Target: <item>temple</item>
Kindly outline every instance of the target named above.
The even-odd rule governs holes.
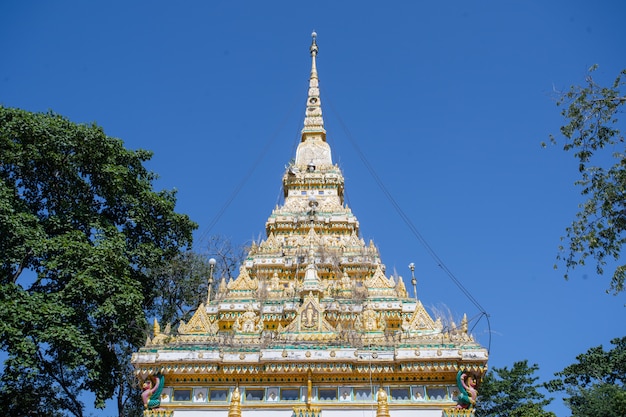
[[[138,378],[144,382],[145,416],[213,417],[363,417],[428,417],[471,415],[476,396],[475,382],[486,371],[488,352],[469,335],[466,316],[456,325],[430,315],[417,297],[409,297],[402,277],[388,275],[375,245],[360,238],[358,220],[344,201],[344,180],[341,169],[333,163],[331,148],[326,140],[316,61],[318,49],[314,32],[310,50],[312,62],[302,135],[294,159],[287,167],[283,177],[284,203],[273,210],[266,223],[266,239],[252,246],[235,280],[218,280],[189,322],[180,322],[174,331],[154,323],[154,333],[132,359]]]

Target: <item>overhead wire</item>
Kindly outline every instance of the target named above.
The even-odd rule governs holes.
[[[242,179],[233,190],[229,196],[201,234],[197,241],[201,242],[205,239],[221,218],[247,182],[261,162],[280,133],[288,121],[296,107],[296,102],[295,100],[291,107],[292,111],[286,113],[286,114],[279,126],[269,138],[265,145],[254,161],[250,166],[248,170]]]
[[[290,155],[295,155],[297,148],[297,147],[301,140],[300,125],[301,121],[297,122],[299,123],[295,130],[294,139]],[[282,182],[279,186],[278,192],[276,200],[276,205],[277,205],[284,201],[284,192]],[[293,159],[289,162],[293,161]]]
[[[490,352],[491,344],[491,329],[489,315],[478,301],[447,266],[422,235],[387,188],[354,139],[351,133],[334,107],[331,100],[327,97],[325,101],[327,101],[338,122],[358,156],[378,186],[394,208],[402,220],[407,226],[416,239],[420,242],[430,256],[466,297],[480,312],[486,318],[488,329],[489,339],[487,351]],[[242,179],[233,190],[233,191],[200,236],[199,241],[203,241],[220,219],[245,185],[261,162],[285,125],[292,113],[288,112],[276,131],[270,136],[269,140],[258,155]],[[291,108],[295,110],[295,101]]]
[[[489,333],[488,352],[490,352],[491,342],[491,329],[489,315],[478,301],[447,266],[418,230],[410,218],[404,211],[387,188],[354,139],[351,133],[334,107],[331,100],[326,97],[325,102],[328,102],[330,108],[353,148],[368,171],[378,186],[394,208],[400,217],[414,236],[422,245],[430,256],[466,297],[479,311],[486,319]]]

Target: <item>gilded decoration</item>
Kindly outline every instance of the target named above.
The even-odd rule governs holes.
[[[371,304],[367,303],[365,307],[360,316],[357,320],[355,326],[356,330],[359,330],[367,332],[381,332],[385,330],[384,322],[380,318],[380,314],[373,309]]]
[[[451,407],[443,410],[442,415],[442,417],[470,417],[474,416],[475,410],[473,409],[461,409],[453,407]]]
[[[218,333],[219,327],[217,322],[214,317],[212,317],[207,314],[205,305],[201,304],[187,324],[181,320],[178,330],[178,334],[186,335],[193,334],[199,334],[214,335]]]
[[[279,278],[278,273],[275,272],[272,277],[269,281],[269,284],[267,288],[267,294],[268,298],[273,299],[281,299],[285,293],[285,287],[281,283]],[[293,293],[291,296],[293,297]]]
[[[228,413],[228,417],[241,417],[241,407],[240,403],[241,401],[241,397],[238,386],[237,388],[236,386],[233,392],[232,392],[230,404]]]
[[[229,299],[244,297],[254,297],[255,293],[258,288],[258,279],[250,277],[248,270],[245,265],[241,265],[238,277],[233,281],[227,284],[228,293],[226,298]]]
[[[390,417],[389,409],[388,404],[388,398],[387,394],[381,386],[377,394],[377,408],[376,417]]]
[[[402,323],[402,329],[409,337],[413,335],[418,335],[424,332],[441,332],[443,327],[439,318],[435,322],[428,314],[420,301],[418,301],[415,310],[410,318]]]
[[[401,276],[400,275],[399,279],[396,289],[398,296],[402,298],[408,298],[408,293],[407,293],[405,285]]]
[[[321,409],[318,407],[294,407],[293,409],[292,416],[290,417],[321,417]]]
[[[397,297],[397,292],[395,288],[395,284],[393,278],[389,279],[386,278],[382,269],[380,265],[377,265],[376,269],[373,275],[365,281],[365,286],[368,290],[369,296],[388,297]]]
[[[468,333],[468,322],[466,314],[462,318],[461,324],[457,326],[455,322],[451,321],[447,332],[445,332],[444,337],[449,340],[456,341],[466,342],[467,341],[473,341],[473,337]]]
[[[289,340],[304,340],[308,341],[313,340],[327,340],[335,338],[335,329],[329,322],[324,319],[324,309],[320,304],[317,298],[311,293],[305,296],[302,304],[296,314],[296,318],[284,328],[279,329],[279,337]]]
[[[164,331],[165,332],[161,332],[160,326],[158,322],[155,317],[153,324],[153,339],[148,338],[145,345],[161,345],[167,342],[171,339],[171,326],[168,322]]]
[[[162,409],[158,410],[144,410],[143,413],[143,417],[172,417],[174,414],[174,410],[169,410]]]
[[[253,310],[252,305],[249,305],[247,311],[236,319],[232,327],[235,335],[241,335],[245,334],[250,335],[256,335],[260,334],[263,330],[263,321],[259,314]]]
[[[481,377],[487,369],[487,351],[471,338],[466,315],[456,324],[450,319],[431,316],[417,298],[410,298],[402,276],[385,276],[385,266],[373,241],[366,244],[359,231],[359,222],[344,200],[344,177],[339,167],[334,164],[324,129],[317,72],[315,65],[316,47],[312,67],[304,126],[295,159],[286,166],[282,179],[284,202],[273,209],[267,219],[265,238],[251,244],[250,250],[235,279],[221,277],[214,296],[200,305],[188,322],[180,321],[173,335],[168,323],[163,332],[157,320],[144,348],[133,354],[132,361],[139,379],[164,375],[167,410],[146,410],[146,417],[170,416],[173,410],[198,410],[198,415],[239,417],[252,407],[267,411],[269,416],[282,402],[283,389],[297,392],[290,399],[295,417],[320,417],[323,407],[341,407],[368,411],[377,403],[377,417],[388,417],[398,408],[415,406],[415,416],[425,410],[440,409],[448,417],[470,416],[472,410],[455,409],[457,371]],[[325,388],[340,395],[339,386],[352,388],[351,398],[314,398]],[[198,402],[196,393],[203,392],[205,400],[214,390],[223,399]],[[463,382],[471,404],[473,383],[466,377]],[[444,392],[430,403],[427,397],[431,388]],[[398,400],[392,390],[406,390],[408,397]],[[384,390],[363,395],[373,384]],[[417,386],[420,396],[415,396],[413,390]]]

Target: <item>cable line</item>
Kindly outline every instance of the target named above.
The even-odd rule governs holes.
[[[335,110],[331,100],[326,97],[326,101],[335,115],[338,121],[352,146],[370,174],[383,193],[387,198],[414,236],[424,247],[435,262],[448,276],[459,289],[486,318],[489,331],[489,343],[488,352],[490,351],[491,339],[491,331],[489,319],[489,315],[483,307],[464,285],[460,282],[417,229],[411,220],[402,209],[377,174],[373,167],[369,162],[339,115]]]
[[[199,237],[198,241],[202,242],[212,230],[245,185],[261,162],[278,136],[279,132],[283,129],[292,113],[296,109],[296,103],[295,100],[291,107],[292,108],[292,112],[288,112],[276,131],[272,134],[266,144],[261,151],[242,179],[240,183],[235,187],[230,195],[217,213]]]

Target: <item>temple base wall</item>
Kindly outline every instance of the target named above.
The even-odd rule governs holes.
[[[366,408],[323,408],[321,412],[321,417],[376,417],[376,404]],[[391,417],[442,417],[442,408],[431,409],[421,408],[407,408],[405,409],[391,409],[389,412]],[[242,410],[242,417],[292,417],[293,411],[292,407],[282,409],[276,408],[269,409]],[[172,417],[228,417],[228,410],[176,410]]]

